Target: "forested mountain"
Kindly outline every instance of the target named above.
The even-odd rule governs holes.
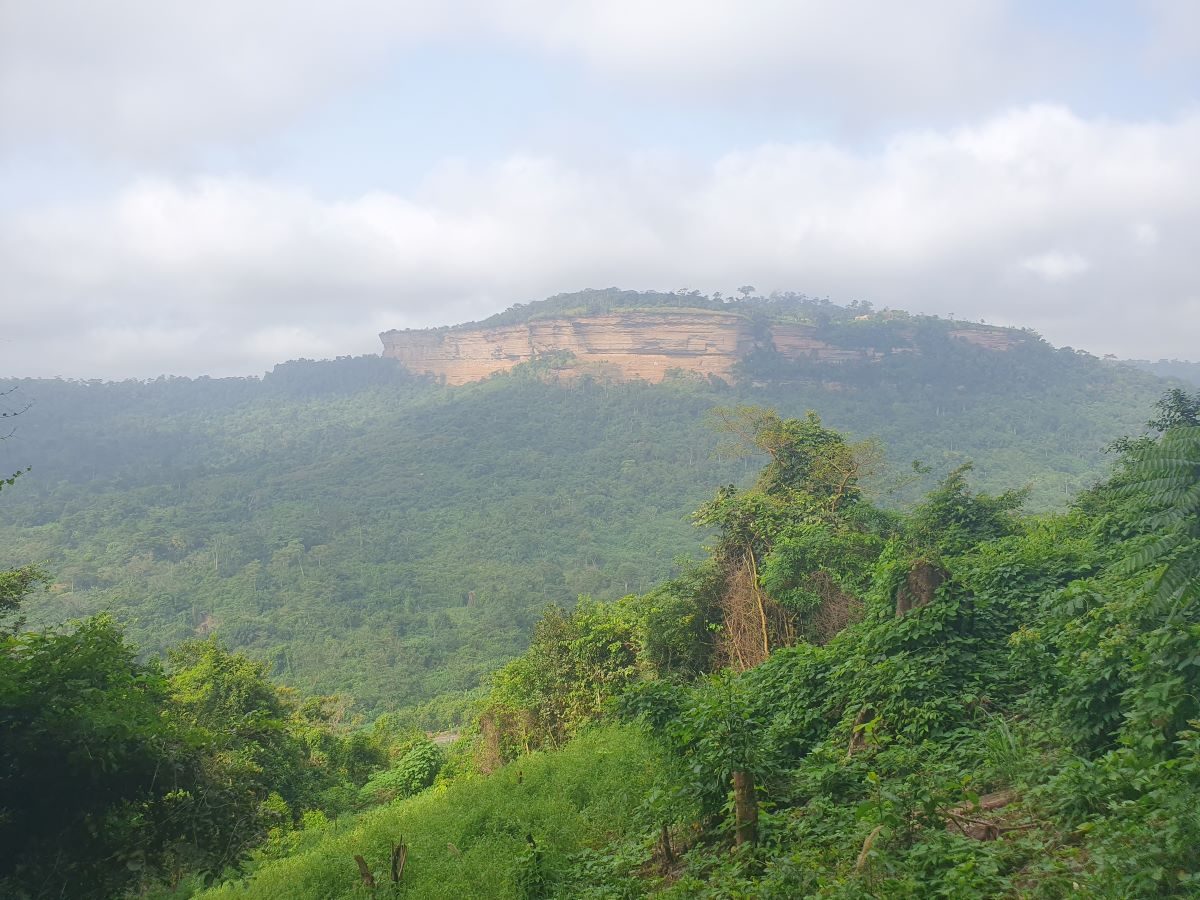
[[[156,653],[186,638],[211,634],[268,662],[272,674],[309,692],[348,693],[368,712],[395,708],[476,687],[487,673],[521,650],[546,603],[571,604],[581,594],[610,599],[643,589],[675,571],[677,556],[695,556],[699,538],[688,518],[713,484],[745,482],[759,460],[726,454],[705,416],[713,408],[757,403],[796,416],[810,409],[857,439],[879,438],[887,461],[866,484],[884,505],[901,506],[962,461],[974,460],[973,481],[984,490],[1029,485],[1031,508],[1052,509],[1099,475],[1106,443],[1137,428],[1163,383],[1144,373],[1029,338],[1004,353],[949,339],[942,320],[919,320],[922,352],[886,354],[873,363],[805,363],[760,352],[747,360],[736,383],[681,377],[656,385],[581,379],[556,382],[538,362],[480,384],[451,388],[412,376],[388,360],[365,358],[282,364],[263,379],[172,379],[116,383],[10,380],[3,384],[10,409],[29,405],[0,449],[0,472],[34,466],[6,495],[0,534],[0,565],[39,562],[52,576],[49,590],[26,604],[31,622],[50,623],[112,609],[139,647]],[[831,340],[887,345],[892,329],[914,327],[914,320],[854,324],[864,309],[799,298],[749,298],[738,305],[710,297],[590,292],[509,311],[508,318],[626,305],[704,305],[820,322]],[[913,459],[930,470],[915,476]]]
[[[784,357],[761,345],[739,363],[733,381],[677,374],[659,383],[605,381],[541,358],[483,382],[450,388],[377,357],[283,364],[263,379],[173,379],[118,383],[10,380],[0,396],[14,429],[0,444],[0,768],[0,894],[16,897],[187,897],[220,880],[215,896],[322,899],[383,892],[421,896],[573,897],[1148,896],[1188,895],[1200,881],[1199,531],[1200,397],[1137,369],[1050,347],[1032,335],[982,345],[954,338],[957,325],[896,315],[878,319],[816,303],[825,339],[877,351],[831,359]],[[811,301],[796,299],[786,315],[810,315]],[[437,744],[424,729],[456,726]]]

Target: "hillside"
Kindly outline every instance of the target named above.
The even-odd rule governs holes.
[[[1152,436],[1122,445],[1112,475],[1057,514],[1021,515],[1021,493],[978,494],[956,470],[904,515],[876,508],[861,491],[864,451],[811,416],[787,420],[758,409],[732,414],[735,430],[767,455],[767,463],[747,488],[718,487],[697,515],[717,529],[706,563],[639,596],[546,612],[526,652],[494,675],[473,729],[452,749],[439,780],[343,826],[298,829],[284,859],[260,854],[250,875],[204,896],[328,900],[375,890],[434,897],[891,898],[924,897],[1195,897],[1200,886],[1200,673],[1195,646],[1200,627],[1200,396],[1174,391],[1157,404]]]
[[[161,379],[150,383],[6,382],[13,404],[32,403],[11,439],[0,443],[0,471],[34,466],[6,495],[0,532],[0,565],[41,561],[53,576],[52,588],[29,606],[31,621],[48,622],[113,609],[139,645],[154,653],[183,639],[213,633],[269,662],[273,674],[309,692],[346,692],[373,713],[472,688],[521,648],[546,603],[571,604],[581,593],[609,599],[645,588],[675,571],[676,556],[695,557],[703,540],[687,519],[714,484],[743,483],[759,462],[723,453],[705,415],[712,407],[757,404],[796,416],[811,408],[855,437],[882,439],[888,464],[868,485],[885,505],[902,505],[960,462],[973,459],[975,484],[993,490],[1030,484],[1032,508],[1056,507],[1103,471],[1105,444],[1137,429],[1165,384],[1153,376],[1069,350],[1056,350],[1030,334],[1003,352],[954,338],[958,323],[904,320],[853,322],[862,311],[804,299],[788,303],[752,297],[737,314],[820,328],[823,340],[852,354],[847,360],[793,359],[767,347],[746,357],[728,381],[674,375],[657,384],[590,377],[559,379],[540,359],[481,383],[452,388],[408,373],[392,361],[369,358],[282,365],[264,379]],[[584,294],[511,313],[559,318],[572,303],[593,315],[612,297]],[[920,352],[887,352],[896,340],[911,341]],[[924,461],[932,471],[914,481],[913,459]],[[454,713],[430,711],[432,725]]]

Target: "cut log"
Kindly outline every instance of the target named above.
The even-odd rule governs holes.
[[[961,816],[982,811],[991,811],[1006,807],[1017,799],[1016,793],[1011,790],[1004,790],[981,796],[977,802],[954,807],[948,812],[952,814]]]
[[[997,840],[1003,833],[1033,827],[1029,824],[1013,826],[977,818],[979,813],[1003,809],[1018,798],[1014,791],[1000,791],[983,796],[976,802],[962,805],[947,810],[943,813],[948,818],[947,830],[956,830],[970,839],[981,841]]]

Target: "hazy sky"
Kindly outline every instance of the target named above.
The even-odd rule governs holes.
[[[481,0],[305,2],[301,0],[0,0],[0,374],[93,377],[257,373],[284,359],[377,352],[380,329],[460,322],[558,292],[590,287],[731,290],[743,284],[1037,328],[1053,343],[1124,356],[1200,358],[1200,3],[1195,0],[905,0]]]

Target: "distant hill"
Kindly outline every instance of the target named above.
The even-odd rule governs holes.
[[[1161,359],[1155,362],[1144,360],[1129,360],[1128,364],[1161,377],[1177,379],[1193,385],[1200,385],[1200,362]]]
[[[12,380],[1,383],[32,404],[0,449],[0,472],[34,466],[0,501],[0,565],[43,561],[55,583],[31,609],[34,620],[49,621],[112,609],[149,651],[212,631],[272,663],[275,674],[309,691],[351,693],[371,712],[468,689],[523,647],[545,603],[571,603],[580,593],[609,598],[646,588],[671,572],[678,556],[695,556],[702,540],[687,515],[719,485],[748,479],[759,462],[721,454],[705,414],[717,405],[758,404],[792,416],[814,408],[831,427],[883,440],[891,467],[875,481],[885,503],[900,504],[966,458],[975,461],[974,483],[989,490],[1030,484],[1034,508],[1053,508],[1104,470],[1106,443],[1139,427],[1168,383],[1144,371],[1049,346],[1031,331],[1002,331],[1015,339],[1002,350],[955,334],[993,332],[961,323],[831,304],[794,295],[735,302],[686,295],[585,292],[510,310],[482,326],[668,306],[739,316],[761,338],[763,323],[802,326],[839,354],[789,354],[758,338],[720,379],[663,369],[660,383],[614,379],[565,357],[536,358],[488,380],[451,388],[379,357],[288,363],[262,379],[172,379],[118,383]],[[915,482],[909,462],[921,458],[933,471]]]

